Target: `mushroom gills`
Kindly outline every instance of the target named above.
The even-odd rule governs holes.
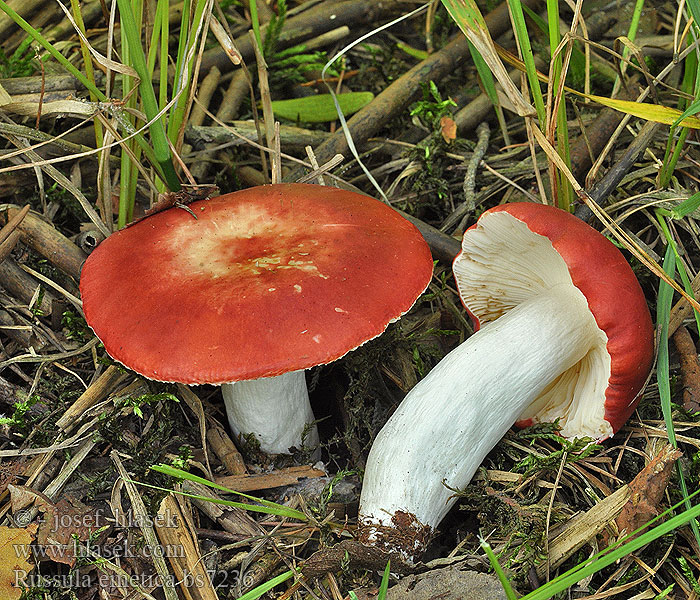
[[[567,263],[547,237],[532,232],[526,223],[505,212],[487,212],[481,217],[476,226],[468,231],[462,242],[463,250],[454,262],[453,267],[456,283],[465,306],[482,326],[496,320],[522,302],[538,296],[559,285],[574,285]],[[607,335],[601,330],[598,342],[576,366],[557,377],[518,417],[518,425],[523,426],[534,423],[559,421],[561,435],[568,438],[588,436],[597,439],[603,439],[614,434],[605,414],[605,395],[612,368]]]
[[[489,323],[442,359],[409,393],[375,439],[368,458],[359,510],[364,539],[388,550],[399,550],[409,562],[423,553],[422,543],[415,543],[409,548],[393,547],[398,523],[408,515],[412,526],[435,528],[450,509],[455,500],[452,490],[465,487],[486,456],[529,405],[559,377],[578,364],[584,364],[588,353],[604,344],[605,334],[599,329],[582,293],[569,282],[539,292],[493,322]]]
[[[269,454],[280,454],[289,453],[290,448],[313,448],[318,445],[319,439],[314,417],[309,400],[304,371],[295,371],[276,376],[237,382],[222,385],[222,392],[231,429],[236,436],[254,433],[262,451]]]

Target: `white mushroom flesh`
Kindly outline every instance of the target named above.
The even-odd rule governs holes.
[[[506,213],[489,213],[467,234],[463,253],[454,265],[455,275],[466,305],[481,321],[482,328],[440,361],[427,376],[412,389],[375,439],[367,461],[360,504],[360,520],[370,531],[367,540],[382,537],[382,527],[395,527],[397,511],[411,515],[421,524],[435,529],[455,501],[453,489],[465,488],[482,461],[517,419],[529,416],[534,402],[544,413],[543,421],[554,411],[563,411],[561,424],[578,435],[601,436],[604,392],[610,369],[605,335],[598,327],[583,294],[573,285],[565,264],[548,239],[531,232],[524,224]],[[422,549],[399,548],[409,560]],[[581,422],[596,422],[592,428],[581,427]],[[592,408],[579,407],[588,402]]]
[[[260,445],[262,451],[269,454],[280,454],[289,453],[290,448],[315,448],[319,440],[305,380],[304,371],[294,371],[277,376],[222,385],[222,392],[231,429],[235,435],[246,435],[253,432]]]
[[[464,304],[479,320],[482,326],[498,318],[513,307],[559,284],[573,285],[567,266],[548,238],[534,233],[522,222],[505,212],[495,212],[483,215],[476,228],[470,230],[463,240],[463,250],[453,265],[455,279]],[[608,339],[601,329],[600,335],[582,360],[555,379],[517,418],[534,422],[553,422],[558,419],[561,435],[570,438],[587,436],[598,440],[612,435],[612,427],[604,417],[605,392],[610,375],[611,359],[606,347]],[[562,311],[567,314],[568,310],[565,306]]]

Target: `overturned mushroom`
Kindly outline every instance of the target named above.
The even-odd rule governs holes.
[[[484,213],[475,227],[465,233],[461,251],[452,267],[462,300],[479,330],[444,358],[405,398],[377,436],[369,454],[360,503],[361,538],[364,542],[399,554],[409,562],[420,557],[430,537],[455,500],[451,488],[464,488],[485,457],[514,423],[521,425],[559,420],[562,435],[568,438],[587,436],[601,440],[613,435],[633,412],[653,358],[652,323],[642,290],[624,257],[605,237],[567,212],[543,205],[523,203],[500,206]]]
[[[266,453],[287,453],[291,447],[314,446],[318,440],[303,370],[312,366],[329,363],[376,336],[409,309],[428,284],[432,271],[431,253],[417,229],[384,204],[367,196],[335,188],[296,184],[260,186],[188,205],[195,216],[176,208],[160,212],[110,236],[89,256],[82,271],[80,284],[86,319],[111,357],[148,378],[168,382],[221,384],[233,433],[254,433]]]

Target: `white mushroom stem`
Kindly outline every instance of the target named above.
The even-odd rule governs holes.
[[[289,453],[289,448],[312,448],[317,445],[319,440],[305,380],[304,371],[296,371],[277,376],[222,385],[222,394],[224,399],[230,426],[235,436],[253,433],[259,442],[261,450],[269,454],[278,454]]]
[[[371,448],[364,477],[359,509],[364,541],[402,554],[409,561],[421,555],[429,537],[455,501],[453,489],[464,489],[486,456],[534,399],[556,378],[583,358],[601,335],[582,293],[571,284],[557,286],[521,304],[495,321],[485,326],[440,361],[427,376],[412,389],[378,435]]]

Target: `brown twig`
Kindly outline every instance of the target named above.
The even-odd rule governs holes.
[[[219,423],[210,418],[207,424],[206,436],[207,440],[213,451],[222,463],[227,472],[231,475],[243,475],[247,474],[247,468],[243,459],[240,453],[227,433]]]
[[[388,86],[367,105],[347,121],[347,126],[356,146],[359,146],[369,138],[377,134],[380,129],[400,112],[404,110],[420,90],[420,85],[429,80],[438,81],[454,71],[468,54],[468,42],[463,34],[459,33],[445,46],[415,66]],[[336,154],[347,154],[348,148],[345,132],[341,129],[320,146],[314,149],[319,162],[325,162]],[[510,26],[507,4],[503,3],[486,15],[485,20],[491,34],[494,38],[504,32]],[[287,176],[287,181],[295,181],[304,174],[301,169],[296,169]],[[528,0],[524,3],[531,8],[537,4],[537,0]]]
[[[685,326],[682,325],[673,333],[672,338],[679,355],[681,376],[683,388],[683,405],[686,410],[690,412],[700,412],[700,362],[698,358],[697,348],[690,334]]]
[[[96,379],[64,413],[60,419],[56,422],[56,426],[65,432],[69,431],[75,427],[84,412],[105,398],[116,389],[116,388],[127,376],[123,369],[117,366],[111,365]]]
[[[371,23],[396,10],[402,10],[403,6],[401,0],[386,0],[382,2],[365,2],[353,0],[346,0],[338,2],[322,2],[299,15],[286,19],[277,47],[279,49],[289,47],[302,41],[316,36],[345,24],[356,27],[363,23]],[[229,71],[232,67],[232,63],[225,52],[220,47],[208,51],[203,54],[201,65],[202,71],[208,71],[212,66],[216,66],[223,72]],[[254,56],[254,50],[250,39],[247,34],[234,39],[234,44],[245,61],[251,60]],[[261,32],[267,29],[263,26]]]
[[[248,475],[239,475],[220,477],[215,480],[218,484],[240,492],[246,492],[292,485],[297,483],[303,478],[312,478],[325,476],[326,472],[305,465],[280,469],[269,473]]]
[[[332,547],[319,550],[306,560],[302,568],[302,574],[308,578],[322,577],[326,572],[335,572],[345,568],[356,569],[364,569],[374,571],[381,571],[386,567],[387,561],[391,558],[391,567],[393,572],[404,574],[412,572],[417,568],[406,563],[396,554],[390,554],[379,548],[365,545],[355,540],[345,540]]]
[[[34,250],[49,260],[56,267],[77,280],[83,263],[86,258],[85,253],[52,225],[43,220],[39,215],[29,212],[18,227],[22,241]],[[4,224],[13,218],[20,211],[17,207],[9,206],[0,212],[0,224]]]
[[[41,283],[20,267],[11,257],[7,257],[0,265],[0,284],[8,293],[27,305],[31,302],[35,295],[37,288],[40,287]],[[51,316],[53,311],[53,305],[56,299],[53,293],[45,289],[43,295],[33,307],[34,309],[39,311],[44,316]]]
[[[28,212],[29,212],[30,206],[25,204],[25,207],[14,216],[0,231],[0,263],[6,258],[8,257],[20,239],[20,234],[17,228]]]
[[[584,179],[593,162],[593,158],[599,154],[624,116],[621,112],[607,108],[602,110],[593,122],[587,128],[583,129],[571,148],[571,169],[574,176],[579,180]]]
[[[616,520],[617,527],[621,535],[628,534],[642,526],[658,514],[657,507],[662,498],[671,475],[672,468],[677,459],[683,456],[681,452],[670,445],[665,445],[661,450],[637,475],[629,485],[630,496]]]

